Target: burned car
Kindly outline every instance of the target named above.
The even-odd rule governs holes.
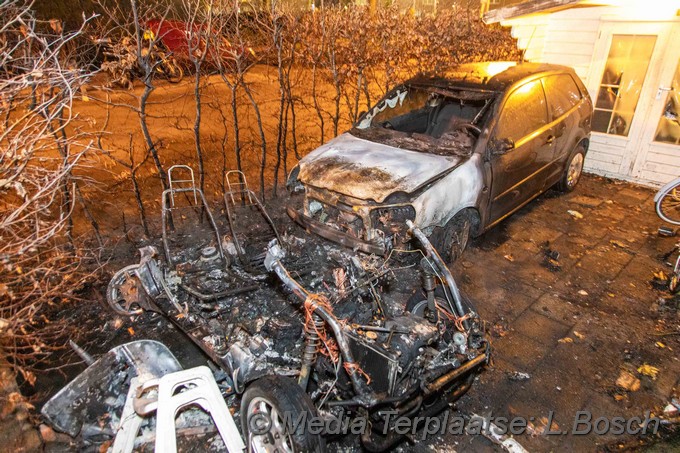
[[[479,235],[519,209],[544,191],[556,185],[564,191],[573,190],[579,179],[588,147],[591,128],[592,102],[582,82],[571,68],[546,64],[493,62],[462,65],[440,76],[418,76],[396,87],[360,118],[353,128],[305,156],[291,172],[287,185],[292,193],[305,193],[288,207],[289,215],[308,230],[335,242],[369,253],[383,254],[409,241],[401,226],[405,220],[411,220],[426,233],[445,259],[454,260],[464,249],[470,234]]]
[[[107,291],[107,301],[118,314],[134,315],[146,310],[161,313],[200,347],[229,377],[229,388],[240,397],[241,430],[251,451],[322,451],[327,440],[339,433],[311,431],[308,423],[360,420],[368,427],[359,435],[363,446],[370,451],[383,451],[406,439],[394,425],[398,419],[423,417],[441,412],[465,393],[490,358],[490,345],[483,324],[470,301],[461,294],[447,266],[419,228],[410,220],[404,220],[404,229],[416,245],[411,251],[397,250],[387,257],[357,253],[316,237],[297,237],[291,220],[289,229],[282,232],[246,185],[224,194],[227,222],[224,228],[190,177],[190,187],[172,188],[163,193],[163,254],[151,245],[142,248],[140,264],[127,266],[113,276]],[[269,241],[263,245],[257,239],[258,226],[262,226]],[[242,229],[247,216],[236,210],[253,212],[252,223]],[[185,221],[190,228],[190,235],[180,234]],[[205,224],[205,234],[198,233]]]

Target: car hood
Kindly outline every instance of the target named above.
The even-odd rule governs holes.
[[[337,192],[355,198],[382,202],[391,194],[397,192],[411,193],[428,183],[449,172],[466,158],[458,156],[442,156],[401,149],[358,138],[348,133],[344,133],[315,150],[300,161],[299,179],[304,184]]]

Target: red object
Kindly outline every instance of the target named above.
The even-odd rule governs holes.
[[[163,44],[168,51],[170,51],[177,60],[188,62],[190,61],[190,51],[200,54],[206,47],[204,38],[201,33],[202,25],[194,24],[190,25],[183,21],[165,19],[161,20],[157,19],[153,19],[146,22],[146,27],[154,33],[156,40]],[[221,38],[222,46],[220,53],[223,62],[228,67],[233,63],[234,57],[234,48],[225,38]],[[209,52],[205,60],[212,64],[216,64],[215,57],[215,52]],[[242,56],[245,54],[252,53],[245,48],[241,48],[238,53]],[[214,35],[219,35],[219,31],[215,30],[211,32]],[[190,44],[190,40],[200,40],[200,42],[195,41]]]

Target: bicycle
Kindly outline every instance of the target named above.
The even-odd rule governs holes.
[[[666,222],[675,225],[680,225],[680,178],[676,178],[662,187],[656,194],[654,198],[656,212],[659,217]],[[670,277],[668,283],[669,290],[672,294],[676,294],[680,289],[680,253],[674,265],[673,273]],[[676,250],[680,247],[676,246]]]

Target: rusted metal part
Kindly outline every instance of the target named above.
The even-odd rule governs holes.
[[[482,353],[464,364],[440,377],[425,387],[425,396],[433,394],[443,389],[447,385],[464,375],[485,363],[488,359],[487,353]]]
[[[312,295],[294,279],[291,276],[280,261],[285,255],[280,246],[273,240],[269,247],[265,264],[268,270],[275,273],[284,285],[289,288],[303,303]],[[316,305],[313,312],[326,322],[332,330],[343,360],[346,366],[358,366],[353,356],[348,340],[345,335],[343,326],[336,317],[322,306]],[[359,373],[348,373],[353,387],[358,396],[357,398],[365,405],[371,405],[376,401],[375,396],[370,388],[361,378]]]
[[[180,283],[180,287],[192,295],[203,301],[207,301],[219,299],[233,296],[257,290],[259,287],[259,285],[249,285],[235,288],[219,292],[213,293],[202,293],[191,287]]]
[[[236,210],[237,206],[244,208],[255,206],[258,210],[264,220],[271,230],[272,236],[276,238],[280,244],[282,243],[280,235],[274,222],[263,205],[253,191],[249,189],[245,175],[239,171],[230,171],[225,174],[225,185],[229,188],[224,194],[224,201],[226,210],[227,218],[231,232],[233,242],[241,263],[248,272],[255,272],[245,252],[245,247],[241,244],[236,226],[237,222],[237,214]],[[230,176],[238,176],[238,182],[232,182]]]
[[[342,245],[346,247],[362,251],[366,253],[371,253],[379,255],[384,255],[386,250],[384,246],[382,246],[352,237],[343,232],[323,224],[312,219],[297,211],[290,205],[287,209],[288,214],[292,219],[310,232]]]
[[[451,307],[452,311],[460,317],[466,316],[467,311],[463,305],[461,294],[455,281],[448,268],[436,250],[427,239],[427,238],[421,230],[415,226],[413,222],[407,221],[407,225],[412,233],[426,250],[428,254],[428,258],[430,258],[436,267],[438,272],[443,275],[447,284],[447,288],[449,289],[454,300],[454,307]]]
[[[208,218],[214,233],[216,241],[216,245],[221,259],[225,259],[218,227],[203,193],[201,190],[194,187],[188,187],[184,188],[177,188],[165,190],[162,194],[162,238],[164,250],[168,264],[172,267],[173,261],[168,241],[168,235],[167,231],[170,212],[173,208],[172,201],[168,198],[177,193],[183,193],[190,192],[194,194],[198,194],[201,201],[201,206]]]

